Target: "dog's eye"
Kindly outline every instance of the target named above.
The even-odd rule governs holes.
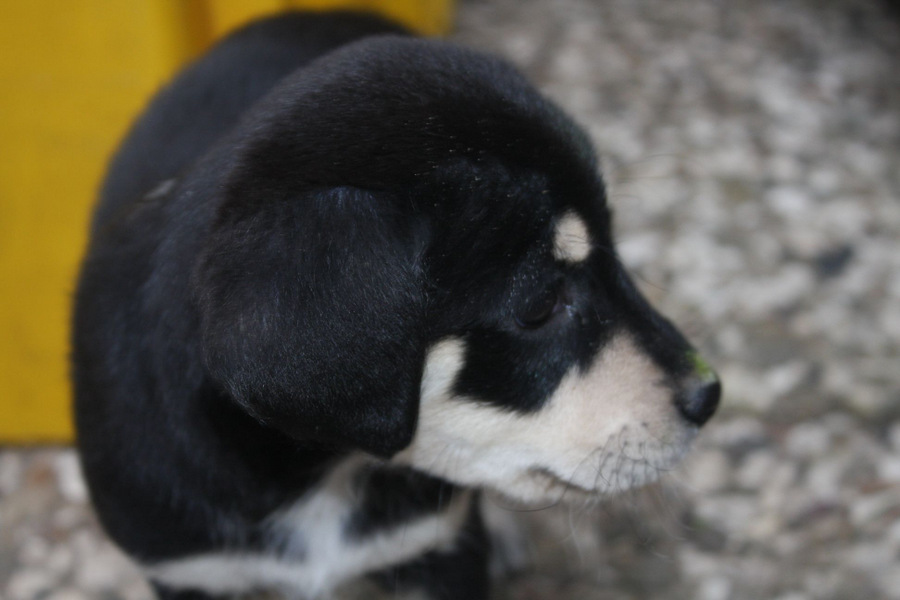
[[[555,284],[547,289],[545,292],[534,298],[520,310],[516,317],[516,322],[521,328],[532,329],[537,328],[543,325],[561,309],[563,305],[561,297],[561,285]]]

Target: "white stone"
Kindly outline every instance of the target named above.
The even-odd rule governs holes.
[[[683,473],[683,480],[696,494],[708,494],[720,491],[726,488],[730,482],[731,465],[725,453],[716,449],[697,450],[691,454],[679,471]]]
[[[889,511],[896,508],[900,508],[900,488],[890,488],[882,492],[861,497],[855,500],[850,508],[850,518],[852,523],[857,526],[861,526],[874,520]]]
[[[888,439],[891,446],[894,452],[900,453],[900,420],[891,425],[888,434]]]
[[[795,360],[777,366],[770,369],[765,373],[765,379],[768,390],[775,398],[782,398],[794,391],[807,375],[810,369],[809,364],[801,360]]]
[[[638,268],[658,260],[662,253],[661,248],[661,237],[656,233],[642,233],[644,234],[630,236],[619,241],[617,245],[617,250],[623,261],[630,268]]]
[[[741,327],[734,325],[726,325],[719,330],[716,335],[716,340],[723,353],[730,355],[735,355],[740,353],[746,347],[746,336]]]
[[[816,599],[825,598],[831,598],[842,583],[843,577],[843,573],[841,569],[832,566],[829,568],[821,568],[819,569],[811,568],[803,574],[804,583],[804,587],[811,597]]]
[[[849,365],[840,363],[829,365],[824,374],[823,386],[826,390],[835,394],[840,395],[850,394],[857,388],[857,379],[858,375],[855,369]]]
[[[754,496],[729,494],[710,497],[701,497],[697,499],[695,509],[698,516],[705,521],[711,523],[718,529],[738,538],[745,537],[754,520],[758,518],[761,507]]]
[[[790,488],[792,488],[796,482],[799,469],[798,465],[790,461],[782,461],[772,467],[769,478],[763,484],[763,491],[783,493]]]
[[[772,513],[769,513],[760,515],[745,526],[744,534],[750,539],[757,543],[761,543],[767,546],[772,545],[772,541],[783,527],[783,520],[780,515]]]
[[[14,451],[4,451],[0,453],[0,498],[10,495],[19,489],[23,470],[22,460],[18,453]]]
[[[833,412],[822,418],[822,422],[834,436],[845,436],[857,430],[860,425],[857,419],[844,412]]]
[[[878,150],[868,145],[864,145],[859,143],[850,143],[843,154],[849,164],[860,174],[869,177],[876,178],[881,176],[886,167],[884,155]]]
[[[893,402],[893,394],[879,385],[865,384],[860,384],[854,392],[846,398],[848,406],[862,415],[872,418],[876,417],[888,410]]]
[[[54,527],[64,531],[71,531],[86,521],[88,517],[86,508],[82,505],[71,505],[67,504],[55,511],[52,517],[52,523]]]
[[[89,560],[99,549],[101,543],[99,535],[93,531],[85,529],[77,531],[69,538],[69,546],[72,550],[74,555],[82,560]]]
[[[789,219],[806,219],[812,208],[812,200],[808,193],[802,188],[790,186],[779,186],[772,189],[767,193],[765,198],[770,207],[778,214],[783,217]]]
[[[762,375],[757,371],[739,363],[732,362],[719,367],[718,371],[725,386],[727,402],[733,406],[746,409],[757,414],[763,414],[771,408],[777,399],[775,395],[769,392],[767,386],[761,385]]]
[[[74,561],[72,553],[70,549],[62,545],[57,545],[48,554],[45,565],[50,571],[60,576],[66,574],[72,566]]]
[[[877,577],[882,591],[889,600],[900,600],[900,566],[895,565],[878,573]]]
[[[775,152],[767,161],[767,170],[778,183],[794,183],[801,179],[803,172],[802,166],[796,155],[782,152]]]
[[[845,551],[846,563],[864,572],[876,573],[885,569],[895,564],[895,559],[888,545],[880,541],[866,542],[857,543],[853,545]]]
[[[871,223],[872,217],[865,205],[861,204],[857,198],[845,198],[824,203],[814,214],[814,222],[817,227],[841,237],[840,239],[849,240],[865,234],[866,226]]]
[[[54,461],[54,468],[56,473],[59,490],[63,496],[68,502],[82,504],[87,503],[88,495],[78,459],[74,450],[69,450],[59,454]]]
[[[90,600],[83,592],[76,589],[66,588],[67,589],[62,589],[51,592],[44,600]]]
[[[771,478],[778,465],[776,456],[771,450],[760,450],[752,453],[746,457],[743,463],[737,472],[735,479],[739,487],[746,490],[756,490],[762,488]]]
[[[43,538],[36,535],[29,535],[19,544],[18,561],[25,565],[39,566],[45,563],[50,551],[49,543]]]
[[[9,600],[35,600],[53,588],[55,583],[55,579],[52,574],[44,570],[33,568],[16,571],[10,578],[7,584],[5,597]]]
[[[118,582],[120,574],[127,565],[126,561],[119,552],[105,544],[88,556],[80,556],[81,562],[75,570],[75,581],[81,588],[95,593],[114,588]]]
[[[788,534],[781,532],[774,536],[770,543],[772,547],[780,557],[784,557],[789,559],[794,557],[805,548],[806,542],[802,535],[792,534]]]
[[[710,146],[716,141],[717,123],[706,113],[696,115],[687,122],[685,129],[687,134],[692,142],[698,146]]]
[[[811,268],[807,265],[794,262],[783,265],[774,275],[752,279],[748,278],[741,283],[738,300],[741,308],[746,314],[758,317],[765,317],[780,309],[787,308],[810,296],[815,288],[815,278]]]
[[[847,456],[830,456],[812,462],[806,475],[806,486],[817,498],[825,500],[836,500],[841,497],[843,489],[843,480],[850,465]]]
[[[893,545],[895,550],[900,551],[900,520],[896,520],[892,525],[890,525],[886,533],[885,537],[888,542]]]
[[[733,585],[730,579],[722,575],[718,575],[703,580],[699,587],[697,594],[698,600],[727,600],[731,597]]]
[[[691,579],[699,579],[717,575],[721,570],[721,560],[719,556],[701,552],[696,550],[689,546],[682,546],[679,553],[679,558],[681,569],[686,576]]]
[[[828,429],[822,424],[818,422],[804,422],[795,426],[788,432],[784,443],[785,449],[790,456],[797,459],[809,460],[821,457],[827,453],[832,442],[832,438]]]
[[[840,175],[835,166],[828,167],[818,167],[813,169],[809,175],[809,185],[819,194],[825,196],[833,194],[838,190],[842,180]]]
[[[758,418],[741,416],[725,421],[711,421],[704,435],[713,444],[727,448],[764,445],[767,440],[766,428]]]
[[[129,580],[118,589],[121,596],[122,600],[155,600],[156,596],[151,591],[145,580],[135,572],[132,572]]]
[[[882,456],[878,461],[877,467],[879,478],[883,481],[893,483],[900,483],[900,456],[891,454]]]

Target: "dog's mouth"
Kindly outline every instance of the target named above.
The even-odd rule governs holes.
[[[537,487],[543,489],[545,498],[555,498],[562,502],[574,500],[582,500],[602,495],[601,491],[587,487],[580,483],[564,477],[556,473],[551,469],[546,467],[534,467],[527,472],[527,476],[532,479]]]
[[[561,476],[548,467],[534,467],[525,472],[514,484],[502,487],[489,486],[489,491],[507,503],[531,509],[563,504],[584,503],[611,495],[612,491],[601,485],[594,487],[588,487],[585,483]]]
[[[543,465],[529,468],[521,479],[532,490],[531,497],[539,497],[541,501],[552,500],[563,502],[572,500],[576,501],[611,496],[655,482],[678,465],[690,447],[695,431],[684,432],[676,442],[667,444],[653,443],[627,443],[619,451],[591,454],[568,475],[564,475],[552,467]]]

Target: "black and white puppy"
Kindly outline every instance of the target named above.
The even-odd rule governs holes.
[[[445,43],[415,39],[380,20],[361,16],[288,14],[253,24],[224,40],[158,94],[115,155],[92,226],[92,240],[78,285],[73,340],[77,428],[83,466],[100,519],[112,538],[137,561],[162,598],[209,598],[272,591],[297,599],[328,597],[342,583],[365,577],[398,593],[411,590],[428,598],[477,600],[487,597],[487,545],[473,490],[486,488],[525,503],[555,502],[562,497],[611,493],[647,483],[678,460],[718,404],[719,382],[682,336],[641,297],[612,248],[610,215],[593,148],[584,133],[505,62]]]

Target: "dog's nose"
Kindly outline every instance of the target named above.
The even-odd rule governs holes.
[[[679,410],[683,417],[691,423],[699,427],[706,423],[716,410],[720,401],[721,391],[721,382],[717,379],[700,381],[688,386],[678,397],[677,404]]]
[[[693,351],[687,356],[692,367],[693,373],[685,383],[676,401],[677,407],[684,418],[691,423],[699,427],[706,423],[716,410],[720,401],[722,387],[717,375],[697,352]]]

